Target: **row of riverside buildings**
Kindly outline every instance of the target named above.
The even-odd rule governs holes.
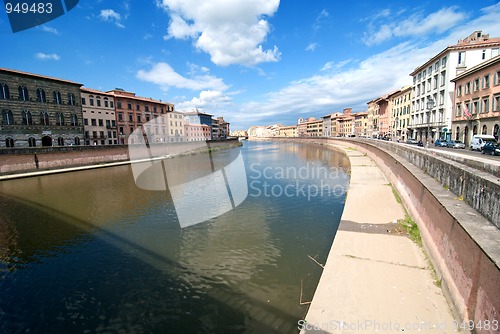
[[[449,46],[410,73],[413,83],[367,102],[367,110],[353,112],[351,108],[346,108],[341,112],[334,112],[318,119],[310,118],[298,120],[298,124],[289,126],[278,124],[267,126],[254,126],[248,129],[248,137],[342,137],[357,136],[375,138],[382,138],[403,141],[410,139],[425,141],[433,141],[439,138],[450,140],[459,140],[468,145],[473,135],[480,134],[494,135],[498,142],[500,134],[500,38],[492,38],[480,31],[476,31],[467,37],[458,41],[456,45]]]
[[[84,87],[80,83],[0,67],[0,108],[1,112],[0,137],[0,148],[84,145],[119,145],[128,144],[129,135],[140,126],[151,143],[167,143],[193,141],[224,140],[229,134],[229,123],[222,118],[195,110],[183,113],[175,110],[174,105],[150,98],[141,97],[119,88],[106,92]],[[132,145],[134,137],[130,137]]]

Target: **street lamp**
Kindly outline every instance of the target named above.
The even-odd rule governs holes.
[[[430,116],[431,112],[434,107],[435,103],[434,100],[430,97],[429,97],[426,104],[427,110],[427,132],[427,146],[425,147],[429,148],[429,143],[430,125]]]

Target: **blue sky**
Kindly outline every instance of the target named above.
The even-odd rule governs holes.
[[[355,111],[364,111],[369,100],[411,83],[410,72],[446,47],[467,36],[475,30],[481,30],[492,37],[500,37],[500,2],[489,0],[472,1],[468,0],[411,2],[403,1],[261,0],[166,0],[90,1],[80,0],[78,6],[66,14],[41,26],[13,34],[5,11],[0,10],[0,66],[79,82],[87,87],[106,91],[117,87],[134,92],[139,95],[173,103],[178,111],[188,111],[194,108],[225,118],[231,125],[231,130],[246,129],[252,125],[295,124],[299,117],[318,117],[350,107]]]

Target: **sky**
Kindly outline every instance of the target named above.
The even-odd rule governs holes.
[[[411,72],[448,46],[478,30],[493,37],[500,37],[500,2],[491,0],[453,0],[410,2],[406,1],[262,0],[102,0],[92,1],[81,0],[75,8],[63,15],[38,27],[13,33],[5,9],[0,9],[0,67],[60,78],[80,83],[86,87],[106,91],[119,88],[147,97],[173,103],[178,111],[198,110],[223,118],[231,124],[231,130],[247,130],[251,125],[296,124],[298,118],[319,117],[350,107],[354,112],[367,111],[367,102],[411,83]]]

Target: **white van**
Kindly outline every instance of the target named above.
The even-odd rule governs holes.
[[[486,142],[490,142],[490,141],[495,143],[497,142],[494,136],[490,135],[474,135],[472,138],[470,145],[470,149],[473,150],[481,150],[481,149]]]

